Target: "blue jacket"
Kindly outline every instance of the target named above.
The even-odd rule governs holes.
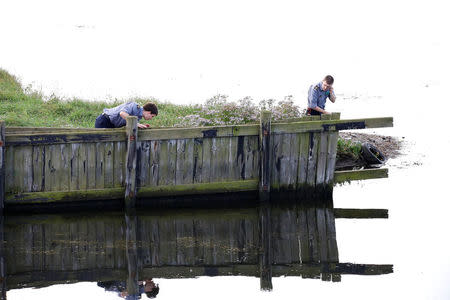
[[[119,113],[123,111],[127,113],[131,116],[137,116],[139,121],[142,117],[143,113],[143,109],[141,106],[134,102],[130,102],[123,104],[116,107],[103,109],[103,113],[104,113],[108,116],[113,124],[116,128],[125,126],[126,124],[126,120],[121,117]]]
[[[319,107],[325,110],[325,106],[327,98],[331,99],[331,95],[329,90],[326,91],[322,90],[322,82],[319,82],[319,83],[315,85],[311,85],[308,92],[308,108],[314,108],[318,106]]]

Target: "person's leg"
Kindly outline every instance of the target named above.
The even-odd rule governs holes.
[[[114,128],[114,127],[110,120],[106,115],[102,114],[96,118],[95,124],[95,128]]]

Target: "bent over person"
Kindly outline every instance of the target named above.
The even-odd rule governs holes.
[[[327,75],[322,81],[314,85],[310,86],[308,94],[308,104],[307,115],[315,115],[328,114],[331,113],[325,110],[325,105],[328,97],[333,104],[335,102],[336,98],[333,87],[334,79],[331,75]]]
[[[117,128],[122,127],[126,125],[126,116],[136,116],[139,121],[142,117],[146,120],[150,120],[154,117],[158,115],[158,110],[156,105],[152,103],[147,103],[142,107],[135,102],[129,102],[112,108],[108,108],[104,109],[102,114],[97,117],[95,123],[95,128]],[[148,124],[142,124],[138,123],[138,128],[144,128],[148,127]]]

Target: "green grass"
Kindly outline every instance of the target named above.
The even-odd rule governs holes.
[[[361,143],[357,142],[352,142],[354,141],[339,138],[338,140],[337,149],[337,155],[340,157],[349,157],[356,160],[360,157],[361,149]]]
[[[148,122],[152,127],[162,127],[173,126],[178,122],[177,118],[196,113],[199,109],[198,106],[190,105],[177,105],[169,103],[161,103],[154,99],[127,99],[123,101],[116,101],[112,103],[86,101],[76,98],[67,100],[54,97],[46,100],[43,95],[28,88],[24,89],[16,77],[4,70],[0,69],[0,119],[5,121],[7,126],[34,127],[61,127],[90,128],[94,127],[96,117],[107,107],[112,107],[128,101],[135,101],[141,104],[148,102],[152,102],[157,104],[159,112],[158,117]],[[141,122],[146,124],[146,121],[142,119]]]

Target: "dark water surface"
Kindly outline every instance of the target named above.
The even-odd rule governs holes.
[[[385,222],[388,217],[387,209],[347,209],[335,208],[331,194],[313,198],[299,195],[281,195],[272,196],[271,203],[260,204],[255,200],[244,208],[234,208],[218,207],[205,209],[199,208],[186,209],[162,208],[125,213],[121,211],[91,213],[6,215],[3,221],[4,246],[2,251],[6,278],[3,288],[16,297],[21,298],[21,288],[45,288],[62,284],[90,282],[89,288],[108,292],[101,296],[131,299],[148,298],[143,292],[160,289],[162,299],[167,289],[173,289],[166,282],[183,278],[193,280],[204,277],[215,278],[219,281],[236,276],[244,280],[255,277],[246,288],[253,291],[279,289],[276,279],[316,280],[338,284],[348,276],[355,275],[362,276],[377,275],[384,276],[393,272],[392,261],[376,263],[351,259],[343,260],[339,258],[339,245],[346,242],[336,238],[339,233],[336,228],[337,220],[358,220],[352,226],[357,227],[359,220]],[[91,293],[86,290],[88,298]]]

